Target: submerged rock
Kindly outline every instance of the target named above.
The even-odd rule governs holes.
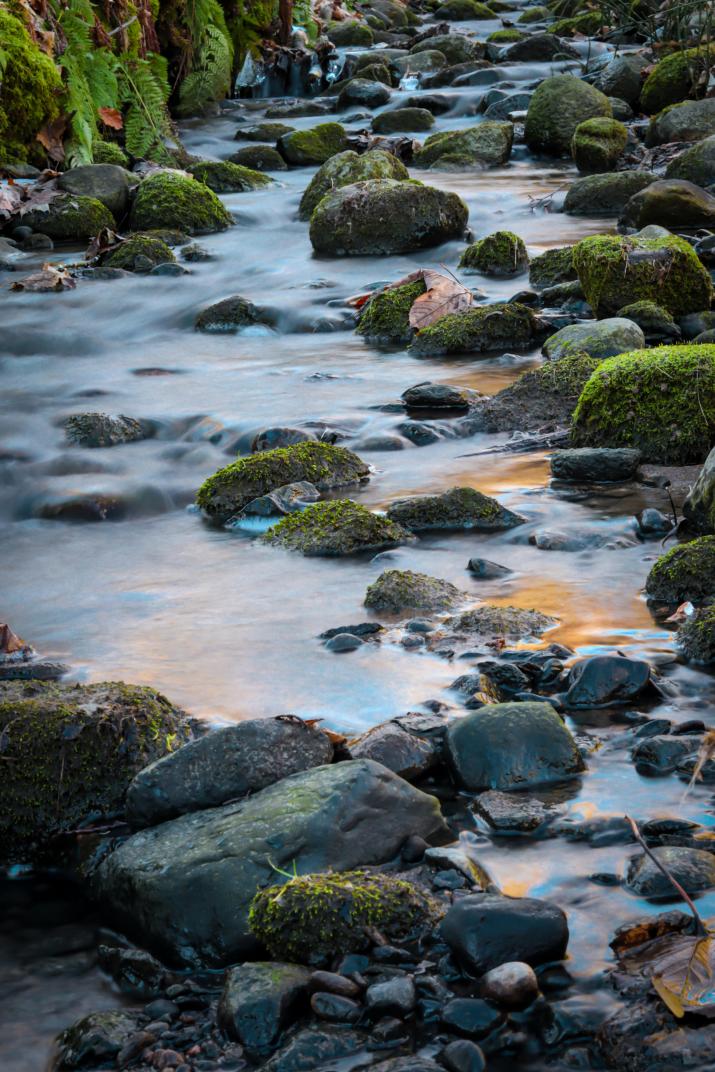
[[[101,413],[82,413],[70,416],[64,423],[65,435],[68,441],[82,447],[91,448],[102,448],[145,439],[152,433],[141,421],[121,415],[113,416]]]
[[[281,1032],[304,1012],[308,1002],[310,971],[296,964],[271,961],[248,963],[231,968],[227,973],[217,1011],[217,1021],[224,1032],[244,1045],[252,1056],[259,1057],[274,1049],[280,1038]]]
[[[468,390],[447,384],[424,382],[409,388],[402,394],[401,398],[408,410],[423,409],[429,410],[462,411],[467,410],[473,398],[473,393]]]
[[[615,482],[633,479],[637,473],[641,458],[640,451],[626,448],[576,448],[556,451],[552,455],[550,461],[551,473],[557,479],[571,481],[602,482]]]
[[[410,532],[389,518],[371,512],[361,505],[350,500],[331,500],[310,505],[303,511],[289,515],[267,532],[262,538],[265,543],[313,556],[330,556],[347,555],[369,551],[374,553],[392,548],[411,539]]]
[[[446,315],[419,332],[410,346],[411,351],[421,354],[477,353],[497,349],[520,349],[530,346],[535,330],[535,321],[532,312],[525,306],[515,302],[468,309],[464,312]]]
[[[543,346],[543,354],[550,359],[557,359],[573,353],[585,353],[595,358],[601,359],[636,350],[645,347],[645,338],[642,330],[635,322],[623,318],[616,317],[603,320],[570,324],[560,330],[546,340]]]
[[[308,219],[322,198],[336,189],[362,181],[384,179],[405,180],[409,178],[409,172],[393,153],[376,149],[360,155],[351,150],[336,154],[323,164],[312,179],[302,195],[299,207],[299,215],[301,219]]]
[[[526,519],[502,506],[497,500],[483,494],[475,489],[467,487],[455,487],[443,493],[429,496],[421,496],[393,501],[387,509],[387,518],[414,532],[452,530],[503,531],[524,523]]]
[[[557,624],[556,620],[537,611],[508,606],[499,606],[491,604],[482,604],[455,617],[449,618],[444,624],[445,628],[456,636],[471,637],[510,637],[516,639],[524,639],[541,635],[547,629]]]
[[[508,122],[487,120],[476,126],[462,130],[440,132],[428,137],[421,148],[415,153],[413,161],[415,167],[423,169],[444,170],[461,170],[470,169],[476,166],[497,166],[506,162],[511,154],[513,139],[513,125]]]
[[[654,854],[685,890],[689,895],[712,888],[715,884],[715,855],[704,850],[673,846],[653,848]],[[624,883],[628,889],[640,896],[648,898],[664,898],[677,899],[678,895],[671,883],[653,861],[644,853],[640,853],[629,860]]]
[[[405,610],[437,611],[451,609],[470,597],[448,581],[411,571],[391,569],[383,572],[367,589],[364,605],[376,611],[385,611],[389,613],[399,613]]]
[[[240,295],[233,295],[214,304],[201,311],[197,316],[195,322],[195,329],[207,333],[234,333],[243,327],[260,322],[261,314],[254,304]]]
[[[531,898],[513,898],[488,894],[463,897],[449,909],[441,925],[441,933],[457,960],[471,973],[478,976],[511,961],[518,960],[534,966],[565,957],[569,934],[566,915],[559,907],[548,901]]]

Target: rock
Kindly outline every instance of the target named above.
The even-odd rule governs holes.
[[[374,82],[381,83],[387,87],[391,88],[393,84],[393,77],[386,60],[380,62],[376,62],[359,68],[359,77]],[[343,82],[338,84],[333,85],[332,89],[337,90],[339,84],[341,88],[347,83]]]
[[[408,781],[414,781],[429,771],[439,760],[439,751],[434,741],[407,732],[396,722],[386,722],[373,727],[362,735],[349,741],[347,747],[351,757],[355,759],[366,758],[374,760]]]
[[[671,773],[676,770],[683,760],[697,751],[699,739],[688,737],[663,736],[658,735],[638,741],[632,752],[632,758],[638,773],[648,776],[661,776]]]
[[[515,639],[524,639],[541,635],[546,629],[557,624],[556,620],[537,611],[508,606],[499,606],[491,604],[482,604],[473,609],[446,620],[443,627],[450,632],[449,641],[461,639],[472,641],[476,637],[511,637]]]
[[[578,125],[586,120],[597,117],[612,117],[611,105],[606,96],[589,84],[571,75],[557,75],[545,79],[536,90],[529,105],[525,129],[525,139],[531,150],[563,155],[569,153],[571,140]]]
[[[122,814],[127,787],[139,769],[192,737],[185,713],[160,694],[149,688],[116,683],[100,683],[89,685],[24,683],[19,681],[0,684],[0,716],[7,735],[2,814],[0,818],[0,858],[12,862],[36,858],[55,836],[77,829],[90,819],[113,818]]]
[[[502,56],[510,63],[535,62],[552,62],[561,57],[567,59],[575,57],[575,50],[558,37],[550,33],[539,33],[524,37],[502,52]]]
[[[636,513],[636,520],[638,527],[638,531],[643,538],[661,537],[669,533],[673,526],[673,520],[655,508],[647,508]]]
[[[572,440],[575,446],[629,447],[640,450],[645,463],[679,465],[700,462],[709,433],[709,423],[705,416],[715,405],[715,346],[694,346],[659,347],[607,359],[597,368],[584,387],[573,417]]]
[[[331,762],[333,751],[329,738],[320,730],[299,720],[291,721],[279,717],[246,721],[215,730],[150,764],[136,775],[127,791],[127,816],[134,827],[151,826],[182,814],[216,806],[262,789],[292,774]]]
[[[376,928],[386,939],[399,941],[432,927],[435,921],[437,908],[419,888],[409,882],[381,872],[347,871],[341,874],[311,874],[293,878],[286,884],[276,885],[258,892],[251,906],[250,929],[270,952],[277,955],[287,955],[297,962],[315,965],[329,963],[336,957],[369,949],[374,942],[365,928]],[[362,760],[376,771],[384,770],[376,763]]]
[[[328,31],[328,39],[338,47],[370,47],[373,43],[374,37],[372,29],[365,23],[356,19],[347,19],[341,22],[332,23]]]
[[[256,144],[239,149],[229,158],[231,163],[253,170],[261,172],[281,171],[286,170],[288,166],[283,157],[273,145]]]
[[[109,974],[122,992],[136,999],[147,1001],[158,997],[175,979],[159,961],[144,950],[100,945],[97,950],[97,959],[102,970]]]
[[[571,153],[579,171],[583,173],[601,173],[610,171],[614,168],[628,141],[628,130],[620,121],[604,116],[598,116],[585,120],[576,127],[571,142]]]
[[[699,141],[673,158],[669,163],[666,169],[665,175],[667,179],[675,179],[686,180],[702,188],[715,184],[715,134]]]
[[[241,511],[251,501],[289,483],[306,480],[313,484],[319,491],[327,491],[344,486],[360,484],[368,478],[369,468],[359,457],[346,448],[317,441],[309,441],[282,448],[261,452],[239,460],[219,470],[202,485],[197,494],[197,503],[208,517],[221,523]]]
[[[569,935],[566,915],[559,907],[548,901],[529,898],[513,898],[488,894],[480,894],[462,898],[449,909],[441,925],[442,936],[461,965],[477,976],[518,958],[532,967],[555,960],[560,960],[565,956]]]
[[[166,170],[150,173],[137,188],[128,221],[132,230],[142,231],[155,228],[174,228],[189,234],[204,234],[223,230],[232,225],[233,219],[213,191],[201,182],[180,172]]]
[[[195,322],[196,330],[209,333],[234,333],[242,327],[260,322],[261,315],[258,309],[247,299],[239,295],[233,295],[214,304],[201,311],[197,316]]]
[[[625,101],[617,97],[608,96],[612,109],[614,119],[626,124],[630,122],[636,117],[632,107]]]
[[[652,852],[690,895],[712,888],[715,884],[715,856],[707,851],[676,846],[655,847]],[[652,860],[644,853],[639,853],[629,859],[625,877],[625,886],[640,897],[677,899],[678,896],[670,882]]]
[[[58,1039],[57,1063],[53,1066],[62,1072],[82,1068],[97,1067],[97,1061],[106,1067],[112,1067],[117,1056],[129,1040],[138,1030],[137,1014],[128,1010],[114,1010],[89,1014],[79,1019],[70,1027],[61,1033]]]
[[[308,219],[321,199],[335,189],[363,181],[387,178],[401,181],[410,178],[407,169],[392,153],[376,149],[360,155],[351,150],[338,153],[321,166],[306,188],[300,201],[299,214],[301,219]]]
[[[462,530],[489,531],[503,531],[524,523],[525,518],[503,507],[497,500],[483,494],[475,489],[467,487],[457,487],[436,495],[394,500],[387,509],[387,517],[392,521],[414,532]]]
[[[340,556],[368,552],[375,553],[392,548],[411,540],[410,533],[400,525],[381,515],[373,513],[360,504],[343,499],[315,503],[299,513],[294,513],[286,517],[266,532],[262,539],[263,543],[311,556]]]
[[[486,84],[493,80],[492,64],[487,60],[472,60],[459,64],[447,66],[431,74],[421,75],[421,85],[429,89],[440,88],[446,86],[460,86],[474,82]]]
[[[687,661],[706,666],[711,666],[715,661],[715,606],[709,606],[699,611],[682,625],[678,631],[677,638],[677,643]]]
[[[430,247],[461,236],[466,225],[468,213],[465,203],[455,194],[427,186],[387,179],[355,183],[334,191],[322,199],[313,213],[310,223],[310,237],[315,252],[336,255],[373,255],[403,253]]]
[[[65,420],[64,425],[66,439],[71,443],[88,448],[102,448],[149,438],[151,431],[138,420],[121,415],[113,416],[101,413],[82,413],[73,415]]]
[[[241,516],[255,516],[266,517],[291,514],[318,500],[320,496],[316,488],[307,481],[299,481],[278,488],[268,494],[257,498],[248,503],[242,512]]]
[[[412,97],[408,97],[405,101],[405,107],[425,109],[429,111],[434,115],[441,115],[447,113],[451,110],[455,103],[454,98],[444,94],[419,92],[421,93]],[[464,39],[469,43],[468,39]]]
[[[639,301],[623,307],[618,312],[618,317],[623,317],[636,323],[644,333],[646,341],[663,341],[669,338],[680,340],[681,333],[671,314],[665,309],[651,301]]]
[[[441,1016],[441,1023],[450,1031],[473,1038],[480,1039],[491,1033],[503,1021],[503,1016],[498,1009],[484,1000],[477,998],[454,998],[444,1006]]]
[[[593,322],[576,323],[568,325],[547,339],[543,346],[543,354],[550,359],[558,359],[570,354],[585,353],[594,358],[603,359],[643,348],[645,344],[645,339],[642,329],[635,323],[627,319],[617,317]]]
[[[525,797],[521,794],[507,793],[495,789],[478,794],[474,802],[474,808],[496,832],[506,832],[533,833],[554,817],[554,809],[535,798]]]
[[[598,235],[583,239],[574,247],[573,262],[587,300],[597,317],[611,316],[624,305],[643,300],[653,300],[676,316],[709,308],[711,289],[709,275],[692,248],[685,240],[677,236],[649,237],[641,233],[625,237]]]
[[[486,5],[475,0],[446,0],[434,10],[434,18],[438,20],[458,21],[475,20],[489,20],[494,19],[494,12]]]
[[[506,162],[511,154],[513,138],[513,127],[512,123],[487,120],[476,126],[461,130],[440,132],[428,137],[421,148],[414,155],[413,162],[415,167],[424,169],[445,170],[468,170],[476,166],[487,167],[500,165]]]
[[[627,102],[634,110],[638,106],[642,83],[641,73],[647,65],[647,61],[641,53],[629,53],[615,56],[599,72],[594,83],[599,90],[609,97],[617,97]]]
[[[390,99],[391,91],[387,86],[379,82],[357,77],[349,80],[338,95],[337,104],[338,110],[343,110],[357,105],[371,109],[379,107],[387,103]]]
[[[360,1020],[362,1013],[361,1007],[355,1000],[330,993],[317,992],[312,995],[310,1003],[312,1010],[320,1019],[336,1023],[355,1023]]]
[[[280,136],[277,143],[278,151],[289,164],[296,166],[321,165],[333,156],[344,151],[347,147],[347,135],[343,126],[335,122],[328,122],[303,130],[295,130]]]
[[[646,137],[646,146],[651,147],[666,143],[699,141],[715,134],[715,101],[711,97],[696,101],[688,101],[666,109],[652,119]]]
[[[529,281],[531,285],[539,289],[578,279],[573,263],[573,247],[563,247],[548,250],[531,260],[529,268]],[[582,182],[590,181],[585,179],[577,181]]]
[[[697,87],[699,78],[710,62],[707,51],[695,49],[687,49],[678,51],[660,61],[649,74],[642,87],[640,97],[640,104],[643,111],[650,114],[656,113],[689,97]]]
[[[404,132],[422,132],[429,131],[434,125],[434,117],[431,111],[417,107],[403,107],[383,112],[373,119],[372,126],[373,134],[388,134]]]
[[[344,975],[339,973],[321,970],[317,970],[311,973],[310,984],[312,992],[327,992],[344,998],[359,999],[361,992],[361,988],[356,982]]]
[[[631,480],[636,476],[641,458],[640,451],[626,448],[577,448],[555,451],[552,455],[550,461],[551,472],[554,477],[561,480],[595,482],[595,483]]]
[[[363,642],[360,637],[349,633],[338,633],[327,640],[325,645],[326,649],[334,653],[344,653],[356,650],[363,646]]]
[[[512,961],[492,969],[483,976],[481,982],[481,990],[483,997],[503,1008],[519,1010],[525,1008],[535,1000],[539,993],[539,984],[532,967],[524,962]]]
[[[262,1067],[262,1072],[311,1072],[328,1062],[349,1056],[364,1048],[366,1041],[365,1034],[346,1028],[322,1026],[298,1029],[289,1039]]]
[[[399,79],[409,74],[413,76],[417,74],[424,76],[444,69],[447,64],[446,58],[442,52],[436,49],[427,49],[417,54],[402,56],[392,60],[391,67]]]
[[[448,384],[434,383],[427,381],[407,389],[401,396],[406,408],[410,410],[418,409],[456,411],[464,411],[469,408],[470,400],[470,391]]]
[[[428,1058],[410,1055],[409,1056],[395,1057],[370,1066],[371,1072],[443,1072],[442,1066]]]
[[[251,453],[256,453],[274,449],[288,447],[300,443],[311,441],[315,441],[317,437],[311,432],[304,429],[284,427],[265,428],[255,436],[251,443]]]
[[[536,6],[524,8],[516,21],[520,24],[529,24],[552,19],[552,12],[546,7],[538,5]]]
[[[308,1003],[310,971],[296,964],[275,962],[257,962],[244,964],[231,968],[226,974],[223,989],[217,1011],[217,1019],[220,1027],[229,1037],[239,1041],[255,1058],[266,1054],[276,1047],[282,1031],[303,1012]]]
[[[523,240],[510,231],[498,231],[470,245],[462,254],[458,267],[473,270],[489,276],[510,276],[520,274],[528,269],[529,261],[527,250]]]
[[[222,194],[251,191],[269,186],[273,182],[259,171],[244,167],[230,161],[203,161],[189,166],[188,171],[196,179],[206,185],[217,194]]]
[[[408,420],[398,425],[396,430],[406,439],[418,447],[427,446],[438,441],[443,438],[439,431],[427,423],[418,421]]]
[[[283,103],[269,106],[264,113],[267,119],[299,118],[306,117],[321,117],[331,114],[335,109],[335,101],[329,98],[315,99],[308,100],[304,98],[283,98]]]
[[[456,353],[478,353],[490,350],[522,349],[529,346],[535,331],[535,322],[532,312],[525,306],[515,302],[487,306],[473,307],[464,312],[445,315],[428,327],[422,329],[411,343],[410,351],[420,354],[436,355]]]
[[[691,531],[706,534],[715,534],[715,447],[707,456],[696,482],[690,491],[683,505],[683,514]]]
[[[103,267],[114,268],[132,272],[147,272],[158,265],[176,263],[176,259],[170,247],[157,236],[138,234],[129,237],[106,255],[102,260]]]
[[[415,789],[377,763],[362,760],[318,767],[286,778],[240,802],[186,815],[133,835],[102,861],[95,875],[95,892],[127,928],[142,934],[142,939],[176,964],[220,966],[255,952],[256,944],[248,928],[248,910],[256,891],[280,879],[276,868],[295,867],[297,874],[331,869],[338,872],[391,860],[409,834],[444,839],[445,831],[437,801]]]
[[[366,991],[365,1000],[368,1013],[375,1018],[385,1015],[404,1018],[412,1011],[416,1002],[416,997],[414,981],[408,976],[394,978],[387,981],[372,984]]]
[[[101,202],[94,198],[69,194],[60,194],[52,199],[47,205],[26,211],[23,215],[23,224],[57,241],[82,241],[92,238],[104,228],[115,229],[116,223],[112,214]]]
[[[486,120],[502,120],[515,121],[517,114],[526,110],[531,98],[531,94],[527,92],[522,93],[516,93],[495,101],[487,106],[484,113]]]
[[[374,343],[385,345],[409,342],[415,333],[409,323],[409,312],[415,300],[426,291],[423,279],[397,286],[388,286],[374,293],[360,312],[360,317],[356,331]]]
[[[486,1063],[483,1052],[477,1044],[467,1039],[458,1039],[446,1045],[439,1056],[445,1068],[450,1072],[483,1072],[486,1067]]]
[[[490,705],[470,714],[450,725],[446,737],[448,761],[458,784],[472,790],[495,789],[507,790],[527,788],[569,778],[583,771],[584,764],[572,736],[550,703],[525,702]]]
[[[250,127],[238,127],[234,136],[236,140],[246,140],[251,142],[264,143],[277,142],[278,138],[284,134],[288,134],[296,128],[281,122],[268,122],[261,122]]]
[[[396,614],[409,609],[434,612],[453,608],[467,599],[468,595],[449,582],[423,574],[405,570],[388,569],[382,572],[378,578],[367,588],[364,605],[371,609]]]
[[[129,201],[130,185],[130,174],[125,168],[110,163],[104,164],[97,163],[72,168],[59,174],[57,181],[57,188],[67,194],[94,199],[104,205],[115,219],[120,220],[125,215]],[[131,176],[132,182],[136,181],[135,177]]]
[[[481,580],[491,580],[501,578],[510,575],[513,571],[509,568],[486,559],[480,558],[471,558],[468,563],[467,568],[475,577]]]
[[[415,55],[428,49],[441,52],[449,64],[453,65],[483,58],[485,50],[483,44],[461,33],[448,33],[444,34],[437,34],[415,44],[410,50],[410,55]],[[423,100],[420,96],[417,100]]]
[[[596,1037],[599,1050],[604,1056],[609,1067],[637,1072],[668,1072],[686,1059],[692,1068],[707,1067],[715,1042],[715,1025],[703,1023],[701,1019],[676,1020],[664,1004],[649,996],[623,1005],[600,1026]]]
[[[647,662],[616,655],[598,655],[582,659],[572,665],[568,678],[568,690],[563,698],[566,708],[591,708],[631,702],[645,692],[651,686],[651,670]]]
[[[680,229],[711,228],[715,223],[715,197],[692,183],[679,179],[666,179],[654,182],[631,197],[623,209],[619,221],[623,226],[641,228],[651,224]]]
[[[485,889],[493,884],[490,876],[469,849],[468,843],[459,841],[451,845],[427,848],[424,854],[424,863],[435,869],[454,871],[466,879],[470,886],[475,886],[481,889]]]

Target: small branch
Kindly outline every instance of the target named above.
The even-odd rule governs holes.
[[[133,23],[137,20],[138,16],[134,15],[126,22],[112,30],[107,33],[109,37],[113,36],[119,33],[123,30],[127,28]]]
[[[631,817],[626,815],[625,818],[630,825],[634,836],[637,842],[651,860],[672,885],[681,897],[687,904],[694,918],[699,936],[706,936],[708,932],[692,900],[685,890],[647,845],[641,834],[637,824]]]

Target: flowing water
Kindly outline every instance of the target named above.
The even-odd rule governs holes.
[[[238,223],[225,233],[199,239],[215,259],[191,265],[191,275],[80,282],[76,290],[50,296],[3,292],[0,343],[0,616],[44,654],[70,663],[78,680],[119,679],[156,686],[197,715],[231,721],[291,711],[352,734],[432,698],[455,700],[445,687],[467,666],[382,643],[340,657],[326,651],[315,637],[324,629],[365,619],[364,590],[385,566],[383,561],[306,559],[259,546],[249,533],[208,528],[190,506],[198,485],[267,427],[324,424],[347,435],[346,445],[393,430],[401,416],[384,408],[414,383],[432,379],[494,393],[542,360],[537,350],[516,356],[433,358],[374,348],[353,333],[342,300],[382,280],[396,280],[420,266],[455,268],[463,243],[400,257],[325,259],[312,255],[307,225],[296,218],[299,198],[315,169],[280,172],[272,188],[223,198]],[[662,493],[636,485],[581,497],[551,488],[545,454],[474,454],[505,437],[445,438],[428,447],[365,453],[375,472],[356,497],[377,509],[396,497],[470,484],[528,517],[528,524],[508,533],[431,535],[390,555],[391,564],[443,577],[489,601],[537,608],[560,619],[549,637],[585,654],[616,649],[660,663],[677,688],[657,712],[675,721],[706,716],[715,692],[712,678],[674,663],[672,634],[654,625],[640,589],[660,546],[651,542],[573,552],[539,550],[527,542],[534,528],[569,529],[595,525],[615,537],[633,532],[633,515],[648,504],[663,507]],[[0,1010],[10,1026],[3,1031],[3,1072],[32,1072],[43,1068],[53,1033],[80,1014],[119,1001],[93,965],[93,918],[75,896],[26,881],[3,884],[0,936]],[[589,882],[592,872],[622,873],[629,847],[590,848],[576,842],[488,838],[474,825],[483,860],[506,892],[550,897],[567,910],[571,929],[569,970],[578,981],[563,1004],[599,1020],[613,999],[598,986],[614,925],[654,909],[622,889]],[[534,159],[518,144],[509,165],[495,171],[411,174],[464,197],[475,239],[505,226],[522,236],[532,255],[612,227],[615,221],[567,217],[530,202],[560,191],[575,172],[565,163]],[[679,814],[712,824],[710,793],[699,787],[681,805],[681,782],[641,778],[618,743],[627,729],[610,718],[589,717],[577,726],[604,742],[565,801],[573,816]],[[88,408],[154,420],[159,431],[152,440],[91,452],[64,444],[61,420]],[[278,312],[277,330],[259,328],[234,336],[206,336],[191,330],[198,310],[235,292]],[[235,150],[238,123],[259,121],[266,103],[253,101],[184,127],[185,145],[194,154],[223,160]],[[100,492],[121,497],[127,516],[119,522],[73,524],[37,519],[40,506],[76,492]],[[480,121],[476,108],[489,85],[439,91],[454,97],[453,111],[437,119],[435,130],[454,129]],[[542,63],[494,68],[500,85],[530,88],[557,68]],[[468,559],[479,554],[514,568],[508,580],[477,582],[465,570]],[[494,300],[509,297],[526,281],[469,278]],[[483,39],[497,23],[460,24]],[[703,898],[703,914],[715,913],[715,894]],[[324,119],[287,120],[301,129]],[[409,94],[395,91],[388,108]]]

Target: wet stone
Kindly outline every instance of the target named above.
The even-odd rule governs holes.
[[[654,854],[666,867],[687,893],[692,894],[711,889],[715,884],[715,855],[703,850],[671,846],[652,849]],[[664,898],[677,899],[677,895],[669,881],[652,860],[642,852],[629,859],[625,877],[625,885],[632,892],[642,897],[660,899]]]
[[[440,1059],[448,1072],[484,1072],[486,1065],[484,1054],[477,1044],[466,1039],[452,1041],[441,1051]]]
[[[310,1001],[310,1008],[320,1019],[336,1023],[355,1023],[360,1018],[361,1012],[360,1005],[352,999],[332,993],[324,992],[314,992]]]
[[[532,833],[554,818],[556,813],[554,808],[534,798],[526,797],[522,794],[506,793],[494,789],[477,795],[474,802],[475,809],[496,833]]]
[[[326,650],[338,654],[348,653],[357,650],[362,647],[364,642],[360,637],[350,633],[338,633],[326,641],[325,646]]]
[[[535,966],[564,958],[569,936],[566,916],[562,909],[548,901],[529,898],[513,898],[490,894],[480,894],[462,898],[449,909],[441,924],[441,933],[458,962],[475,975],[479,975],[506,962],[519,960]]]
[[[556,451],[551,458],[551,472],[554,477],[562,480],[596,482],[613,482],[633,479],[637,471],[641,458],[640,451],[623,448],[576,448],[578,449]]]
[[[392,979],[386,982],[376,983],[368,987],[365,998],[368,1011],[373,1015],[391,1015],[403,1017],[409,1014],[414,1007],[416,1001],[414,982],[410,977],[405,976]]]
[[[471,558],[468,563],[467,568],[475,577],[481,580],[489,580],[496,579],[510,575],[513,571],[510,568],[484,558]]]
[[[442,1024],[449,1029],[463,1035],[474,1038],[480,1039],[491,1033],[501,1022],[503,1018],[502,1013],[495,1007],[484,1000],[476,998],[457,998],[447,1003],[442,1012]]]
[[[523,962],[516,961],[502,964],[486,973],[481,980],[481,991],[483,996],[502,1008],[513,1009],[524,1009],[539,995],[539,985],[535,972],[531,966]]]

